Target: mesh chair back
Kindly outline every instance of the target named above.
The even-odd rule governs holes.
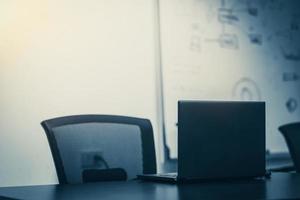
[[[285,139],[290,153],[295,166],[297,172],[300,173],[300,122],[296,123],[293,123],[284,125],[278,128],[283,135]]]
[[[41,123],[47,135],[60,183],[80,183],[84,182],[83,177],[83,172],[87,170],[92,170],[94,174],[95,170],[106,170],[115,169],[120,169],[126,172],[127,179],[133,179],[138,174],[156,173],[156,164],[154,143],[152,126],[149,120],[122,116],[98,115],[77,115],[57,118],[44,121]],[[111,179],[116,180],[113,176]]]

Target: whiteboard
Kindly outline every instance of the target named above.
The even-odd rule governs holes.
[[[177,101],[181,99],[204,100],[259,100],[266,101],[266,148],[272,152],[287,151],[286,145],[278,130],[278,126],[290,122],[300,120],[300,39],[300,22],[299,1],[283,0],[251,0],[160,0],[162,55],[162,64],[166,142],[171,151],[171,158],[177,157]]]

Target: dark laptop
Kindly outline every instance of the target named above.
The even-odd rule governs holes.
[[[177,173],[139,175],[138,178],[144,180],[173,181],[205,180],[216,179],[224,179],[261,177],[266,175],[265,164],[265,102],[227,101],[178,101],[178,169]]]

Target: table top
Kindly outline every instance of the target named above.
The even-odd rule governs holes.
[[[22,199],[54,200],[67,199],[92,199],[115,200],[125,199],[132,200],[138,199],[149,200],[164,200],[169,199],[173,200],[214,199],[293,199],[300,198],[300,174],[292,173],[273,173],[270,179],[241,180],[200,182],[196,183],[181,184],[177,184],[150,182],[135,181],[121,182],[105,182],[81,184],[69,185],[52,185],[36,186],[8,187],[0,188],[0,195],[10,197]]]

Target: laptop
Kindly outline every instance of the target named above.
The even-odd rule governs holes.
[[[178,101],[178,160],[177,173],[149,174],[139,175],[137,179],[159,181],[172,181],[174,182],[200,180],[223,179],[245,178],[262,177],[266,175],[265,164],[265,103],[253,101]]]

